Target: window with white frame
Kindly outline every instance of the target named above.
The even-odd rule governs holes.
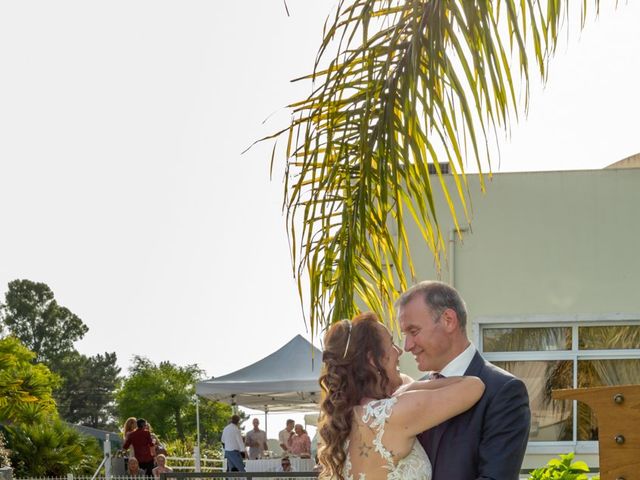
[[[597,420],[588,406],[580,402],[551,400],[551,391],[555,389],[634,384],[640,384],[640,320],[613,321],[599,320],[560,322],[547,319],[541,322],[539,318],[535,321],[499,322],[489,319],[478,321],[477,340],[479,348],[487,360],[521,378],[527,386],[530,397],[532,420],[529,442],[577,442],[598,440]]]

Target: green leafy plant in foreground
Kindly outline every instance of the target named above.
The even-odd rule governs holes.
[[[188,437],[184,440],[177,439],[175,440],[166,442],[165,446],[169,457],[174,457],[169,464],[170,467],[193,467],[193,461],[195,442],[194,438]],[[218,444],[214,447],[208,446],[204,446],[201,451],[201,459],[213,459],[222,460],[222,444]],[[175,460],[175,457],[182,458],[187,458],[190,460]],[[206,472],[208,465],[204,461],[203,466]]]
[[[71,473],[77,475],[89,475],[93,473],[100,462],[102,453],[97,441],[93,438],[81,434],[76,430],[60,420],[52,418],[47,421],[29,425],[17,425],[5,426],[15,478],[34,477],[61,477]]]
[[[529,480],[589,480],[587,474],[590,470],[587,464],[582,461],[577,461],[573,462],[574,457],[574,453],[569,453],[565,455],[559,454],[560,459],[555,458],[550,460],[545,467],[538,468],[531,473]],[[593,480],[598,480],[600,477],[594,477]]]

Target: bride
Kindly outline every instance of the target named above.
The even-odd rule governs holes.
[[[389,330],[371,312],[357,316],[353,321],[344,320],[333,325],[324,337],[323,368],[319,381],[323,394],[319,430],[322,446],[319,452],[319,461],[323,468],[320,477],[341,480],[369,480],[386,479],[431,480],[431,465],[425,452],[415,436],[467,410],[479,400],[484,391],[484,384],[477,377],[457,377],[403,384],[398,363],[402,350],[394,344]]]

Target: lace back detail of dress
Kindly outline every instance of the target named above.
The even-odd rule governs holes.
[[[370,426],[376,433],[373,443],[376,451],[380,454],[387,463],[387,467],[391,472],[395,467],[392,455],[382,444],[382,437],[384,434],[384,427],[387,420],[390,417],[393,407],[397,401],[396,396],[391,398],[370,402],[365,405],[362,421]]]
[[[361,420],[375,432],[373,442],[375,451],[385,460],[388,471],[387,480],[431,480],[432,471],[429,459],[420,443],[416,440],[410,453],[395,464],[391,452],[383,445],[382,440],[386,423],[392,413],[393,407],[397,401],[396,397],[372,401],[365,405]],[[344,480],[354,480],[352,473],[352,466],[348,439],[345,445],[347,456],[344,467]],[[358,475],[358,480],[366,480],[365,472]]]

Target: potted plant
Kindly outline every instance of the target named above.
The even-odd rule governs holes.
[[[558,458],[551,459],[546,466],[537,469],[532,472],[528,480],[588,480],[587,473],[590,473],[590,469],[584,461],[577,461],[573,462],[574,456],[572,452],[565,455],[560,454]],[[593,480],[599,479],[599,477],[593,477]]]

